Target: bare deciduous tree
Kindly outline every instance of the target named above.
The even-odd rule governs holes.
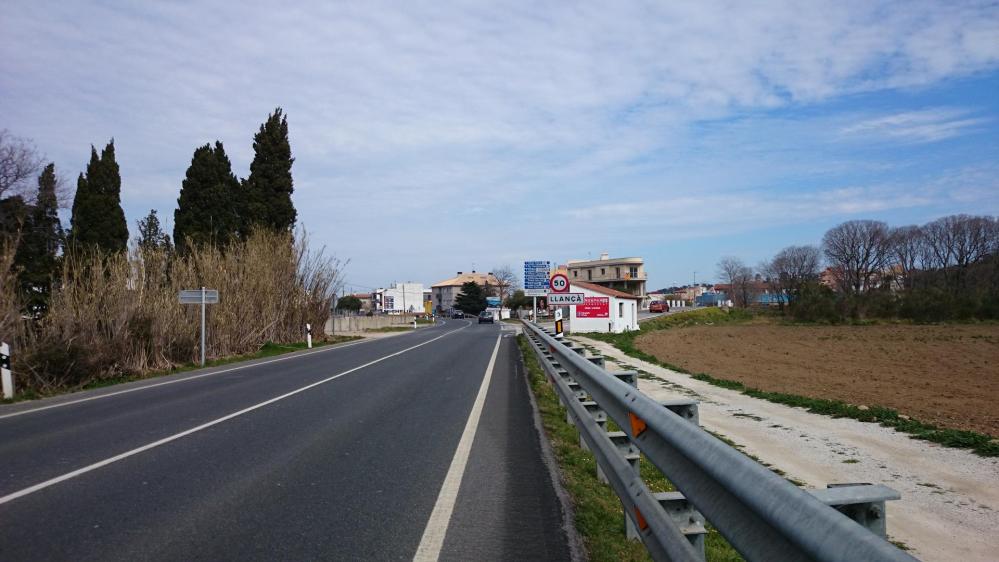
[[[494,268],[492,272],[498,283],[498,294],[502,307],[507,298],[518,285],[518,279],[516,274],[509,265],[504,265],[497,268]]]
[[[861,294],[873,288],[881,280],[885,267],[891,262],[891,248],[888,225],[883,222],[868,220],[855,220],[841,224],[827,231],[823,238],[823,250],[833,270],[841,290],[851,294]]]
[[[783,249],[771,260],[760,267],[761,272],[767,277],[767,281],[774,293],[793,297],[798,294],[803,285],[818,278],[821,258],[820,250],[816,246],[808,245],[804,246],[790,246]],[[780,301],[782,310],[784,302],[782,298]]]
[[[897,274],[894,280],[898,289],[908,290],[912,288],[916,274],[923,264],[926,254],[925,235],[919,226],[910,225],[890,229],[889,234],[891,250],[891,258],[897,270]]]
[[[744,264],[740,259],[733,257],[725,257],[718,264],[718,268],[719,276],[723,278],[731,287],[732,297],[736,305],[742,307],[747,307],[752,302],[755,295],[755,280],[753,270]]]
[[[30,180],[36,178],[41,170],[42,160],[33,144],[28,140],[15,137],[5,129],[0,131],[0,198],[15,195],[28,195],[22,192],[30,190]]]
[[[924,227],[926,249],[925,253],[928,269],[938,270],[948,288],[956,293],[964,289],[965,271],[969,265],[977,262],[994,253],[996,248],[995,221],[992,217],[961,215],[952,215],[935,220]]]

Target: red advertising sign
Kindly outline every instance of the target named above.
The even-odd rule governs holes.
[[[609,297],[584,297],[584,303],[575,307],[577,318],[609,318]]]

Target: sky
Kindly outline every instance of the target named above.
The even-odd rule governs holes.
[[[924,223],[949,213],[999,214],[999,5],[994,2],[813,2],[399,1],[262,3],[5,1],[0,27],[0,128],[31,139],[72,185],[89,160],[90,144],[100,148],[113,137],[122,176],[122,202],[133,236],[139,219],[155,208],[170,232],[180,186],[195,147],[221,139],[239,177],[248,175],[253,135],[270,112],[280,105],[288,116],[297,214],[313,243],[349,262],[344,275],[349,288],[360,291],[404,281],[434,283],[461,271],[521,268],[523,260],[640,256],[645,259],[649,289],[717,279],[717,261],[730,255],[755,266],[789,244],[818,244],[827,229],[850,219],[878,219],[896,225]]]

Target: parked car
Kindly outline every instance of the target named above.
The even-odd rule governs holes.
[[[664,313],[669,311],[669,307],[666,302],[659,301],[655,301],[650,304],[649,309],[649,313]]]
[[[478,324],[484,323],[488,323],[492,324],[495,323],[495,319],[494,314],[490,311],[482,311],[478,316]]]
[[[452,318],[459,319],[463,319],[465,316],[463,312],[459,310],[454,310],[451,315]]]

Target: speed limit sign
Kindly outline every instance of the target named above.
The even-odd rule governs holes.
[[[568,278],[563,274],[559,273],[552,276],[550,282],[550,289],[552,293],[564,293],[569,291],[570,287]]]

